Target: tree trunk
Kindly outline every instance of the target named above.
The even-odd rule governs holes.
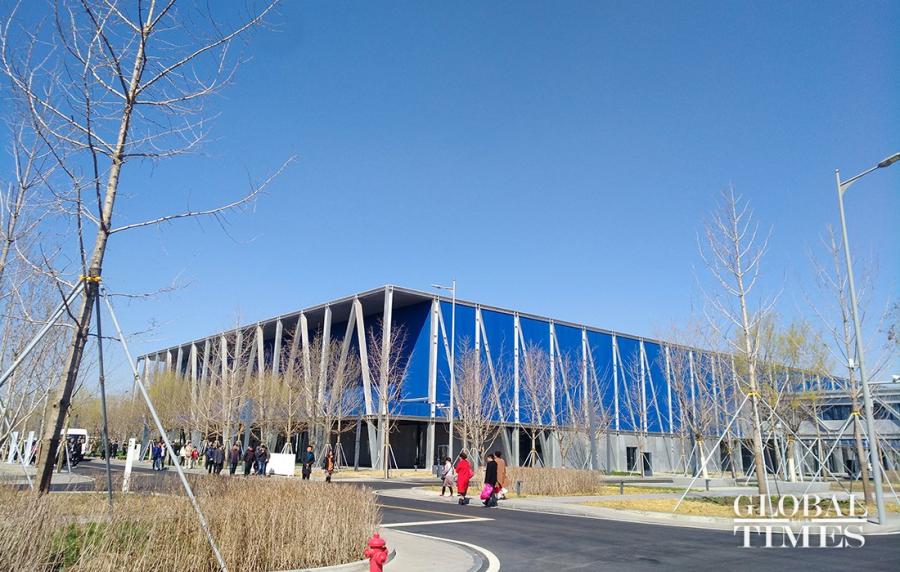
[[[38,471],[40,478],[38,491],[43,494],[50,492],[53,470],[53,462],[59,446],[60,436],[71,401],[71,397],[77,380],[85,346],[89,335],[92,312],[99,289],[99,281],[112,222],[112,217],[119,179],[124,160],[135,98],[145,62],[144,44],[141,40],[136,51],[127,98],[123,110],[114,152],[112,156],[98,229],[88,269],[88,276],[81,279],[90,281],[82,297],[74,338],[69,346],[63,383],[54,393],[51,399],[51,413],[43,430],[45,445],[41,453]]]

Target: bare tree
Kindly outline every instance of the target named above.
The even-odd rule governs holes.
[[[647,410],[646,378],[642,353],[638,351],[631,355],[626,361],[623,368],[624,376],[620,394],[620,406],[624,411],[633,430],[636,434],[638,445],[634,468],[640,475],[644,475],[644,452],[646,451],[648,427]],[[629,466],[627,470],[633,470]]]
[[[579,362],[566,353],[557,358],[558,383],[556,393],[556,425],[554,431],[562,464],[567,464],[573,461],[577,468],[583,468],[589,460],[585,446],[590,443],[582,437],[589,436],[591,429],[591,416],[593,412],[590,396],[584,395],[586,384]],[[577,449],[576,459],[571,458]]]
[[[109,239],[116,233],[187,217],[208,216],[219,217],[252,201],[268,181],[253,187],[247,195],[220,207],[182,212],[114,226],[115,207],[125,166],[135,159],[157,161],[189,152],[198,146],[204,134],[203,101],[230,80],[236,65],[229,46],[257,25],[273,8],[273,2],[235,24],[217,23],[210,12],[204,20],[189,17],[190,8],[180,9],[175,0],[165,2],[153,0],[127,7],[115,2],[94,0],[74,1],[59,0],[56,4],[53,26],[41,26],[25,21],[26,16],[14,10],[0,31],[0,67],[12,84],[13,91],[30,113],[30,125],[47,147],[60,171],[68,180],[79,241],[80,273],[89,284],[77,308],[71,308],[75,329],[65,362],[63,379],[50,398],[51,408],[43,431],[45,442],[40,461],[40,491],[48,493],[52,476],[52,465],[86,345]],[[84,223],[94,227],[93,247],[86,248]],[[208,22],[207,27],[186,28],[199,22]]]
[[[738,380],[741,391],[750,397],[750,412],[753,456],[760,496],[768,494],[758,401],[760,397],[757,367],[759,351],[758,329],[762,320],[775,303],[775,299],[759,302],[754,309],[752,295],[760,274],[760,263],[767,249],[768,237],[760,239],[748,204],[730,188],[722,193],[718,205],[704,226],[702,238],[698,238],[698,250],[703,261],[719,287],[719,293],[704,291],[711,310],[715,312],[715,316],[707,312],[708,322],[719,340],[735,352],[746,375],[745,381]],[[736,336],[730,335],[732,328],[737,332]]]
[[[407,376],[411,353],[406,353],[406,331],[403,326],[392,325],[388,334],[385,338],[384,323],[380,321],[368,329],[368,351],[370,376],[373,398],[379,407],[379,432],[380,450],[378,464],[388,475],[391,456],[390,433],[395,429],[403,398],[403,386]]]
[[[343,343],[339,340],[331,339],[326,368],[325,385],[321,390],[322,400],[318,405],[326,441],[330,444],[333,435],[335,439],[335,459],[338,464],[344,463],[340,456],[342,454],[341,435],[354,426],[343,422],[354,415],[359,411],[363,398],[360,385],[360,365],[358,357],[349,351],[345,355],[342,350]]]
[[[520,391],[524,401],[524,408],[527,415],[527,423],[521,426],[530,440],[530,449],[525,464],[532,467],[543,464],[536,447],[538,438],[544,436],[550,407],[551,395],[550,371],[551,363],[547,352],[535,344],[530,343],[523,349],[522,372],[520,384]]]
[[[467,451],[475,467],[480,463],[482,454],[498,435],[500,427],[498,421],[507,382],[507,377],[498,364],[490,364],[487,357],[471,345],[468,339],[462,339],[457,352],[457,372],[455,377],[454,414],[456,419],[455,428],[463,442],[463,449]]]
[[[846,372],[846,390],[851,398],[855,452],[860,462],[860,473],[865,500],[870,501],[872,496],[867,458],[863,444],[860,400],[861,388],[856,366],[856,334],[851,322],[852,317],[849,299],[849,289],[842,248],[835,236],[834,229],[829,225],[822,240],[825,261],[810,253],[809,257],[815,274],[816,284],[824,303],[815,301],[807,294],[807,301],[825,330],[829,340],[828,346],[833,356]],[[874,278],[874,270],[869,264],[858,264],[857,274],[859,278],[859,299],[861,322],[865,322],[870,313],[867,309],[870,302],[868,295]],[[881,359],[874,361],[869,375],[875,375],[887,365],[897,348],[895,342],[886,344]],[[883,321],[890,321],[890,309],[883,315]],[[889,326],[887,339],[890,343],[891,337]]]

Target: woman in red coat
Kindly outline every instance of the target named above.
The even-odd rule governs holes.
[[[467,455],[464,451],[459,454],[459,459],[455,468],[457,475],[457,485],[459,497],[459,504],[464,505],[469,503],[469,499],[466,497],[469,482],[473,474],[470,464],[467,459]]]

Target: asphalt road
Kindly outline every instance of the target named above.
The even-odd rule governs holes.
[[[463,541],[482,547],[496,554],[504,571],[521,572],[682,570],[694,572],[727,570],[845,572],[849,570],[897,572],[900,568],[900,535],[868,536],[863,548],[742,548],[740,538],[728,532],[680,527],[630,523],[599,519],[536,513],[502,508],[486,509],[476,498],[470,505],[462,507],[452,502],[440,503],[380,496],[383,523],[400,530]],[[90,475],[102,470],[103,464],[98,461],[82,465],[75,471]],[[368,482],[376,490],[411,486],[407,483]],[[160,478],[173,478],[175,474],[171,469],[160,474]],[[134,469],[141,473],[154,473],[142,467]],[[492,520],[468,520],[473,517]]]
[[[454,520],[467,516],[488,517],[494,520],[393,527],[402,530],[468,542],[490,550],[499,558],[503,570],[519,572],[584,570],[590,571],[688,570],[692,572],[729,570],[784,571],[814,570],[818,572],[857,570],[900,571],[900,535],[869,536],[862,548],[823,549],[815,548],[742,548],[740,538],[727,532],[670,526],[636,524],[606,520],[529,512],[501,508],[487,510],[476,498],[470,506],[462,507],[449,501],[445,504],[381,496],[384,524],[407,523],[445,519]],[[376,489],[394,486],[375,483]]]

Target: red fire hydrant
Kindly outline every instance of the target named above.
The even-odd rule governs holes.
[[[388,552],[385,541],[375,532],[367,543],[368,547],[364,552],[364,557],[368,558],[370,562],[369,572],[383,572],[383,567],[388,559]]]

